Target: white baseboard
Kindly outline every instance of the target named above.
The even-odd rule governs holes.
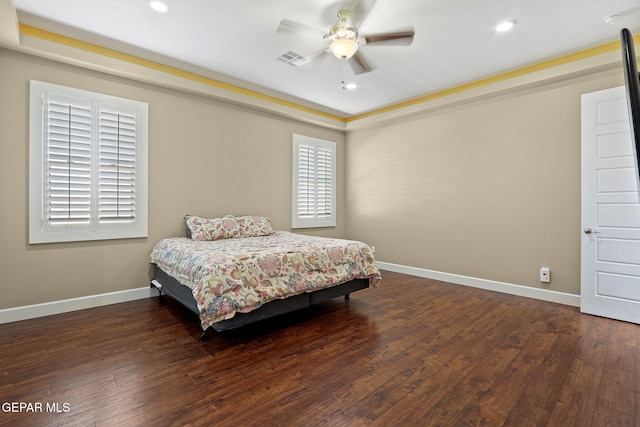
[[[124,302],[147,298],[157,295],[157,291],[147,287],[139,288],[102,294],[94,295],[25,306],[5,309],[0,309],[0,324],[13,322],[52,315]]]
[[[378,261],[377,264],[380,269],[395,272],[452,283],[515,295],[578,307],[580,306],[580,296],[578,295],[543,289],[477,278],[413,267]]]
[[[380,269],[462,285],[526,297],[578,307],[580,306],[580,296],[561,292],[477,278],[413,267],[378,261],[377,264]],[[8,323],[107,305],[147,298],[157,295],[157,291],[147,287],[133,289],[56,301],[6,309],[0,309],[0,324]]]

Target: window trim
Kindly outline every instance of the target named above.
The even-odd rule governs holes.
[[[336,227],[336,222],[336,142],[329,141],[297,134],[293,134],[292,143],[292,229],[304,228]],[[319,216],[317,203],[318,197],[317,187],[314,191],[314,205],[312,216],[304,218],[300,216],[298,208],[300,195],[298,190],[299,186],[299,169],[300,165],[299,152],[301,145],[312,147],[316,150],[320,149],[327,150],[331,153],[331,187],[330,204],[331,214],[324,216]],[[314,157],[314,162],[317,161],[318,155],[317,150]]]
[[[135,238],[143,238],[148,236],[148,104],[141,102],[53,84],[39,81],[30,80],[29,105],[29,244]],[[51,94],[58,97],[77,98],[82,103],[90,103],[93,116],[90,127],[92,152],[90,186],[90,216],[89,223],[77,224],[49,224],[46,218],[48,182],[47,177],[47,151],[48,147],[47,132],[49,122],[45,123],[46,117],[44,99]],[[132,221],[111,222],[99,221],[97,196],[99,176],[97,159],[99,140],[98,136],[100,120],[97,115],[106,106],[131,113],[135,118],[136,125],[135,146],[135,215]]]

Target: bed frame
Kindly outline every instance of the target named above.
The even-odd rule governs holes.
[[[310,292],[296,295],[283,299],[277,299],[264,304],[260,307],[248,313],[237,313],[233,318],[215,323],[202,333],[201,339],[207,339],[209,328],[219,332],[237,328],[252,323],[290,312],[306,308],[312,305],[320,303],[339,296],[349,299],[350,293],[369,287],[369,279],[357,279],[332,287],[320,289]],[[160,298],[165,294],[180,303],[199,317],[199,310],[190,288],[181,284],[174,278],[155,265],[154,270],[154,276],[150,286],[158,289]]]

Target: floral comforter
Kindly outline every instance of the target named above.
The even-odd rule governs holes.
[[[340,284],[357,278],[369,278],[371,286],[376,287],[381,278],[370,247],[361,242],[317,237],[279,231],[267,236],[239,238],[209,241],[195,241],[185,237],[166,238],[157,243],[150,256],[151,263],[155,264],[182,284],[191,288],[199,309],[203,330],[216,322],[231,318],[238,312],[249,312],[269,301]]]

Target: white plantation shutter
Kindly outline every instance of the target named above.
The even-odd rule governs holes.
[[[44,110],[46,127],[45,132],[46,155],[45,172],[46,185],[45,216],[46,225],[77,224],[89,224],[90,220],[91,179],[90,175],[91,163],[91,130],[92,126],[91,103],[83,100],[57,95],[48,94],[44,99]]]
[[[30,92],[30,210],[29,243],[38,243],[142,237],[147,236],[147,104],[31,80]]]
[[[316,147],[316,209],[316,215],[321,218],[331,217],[333,214],[333,204],[334,182],[335,173],[334,172],[334,163],[335,145],[333,149],[320,147]]]
[[[315,157],[312,146],[300,144],[297,148],[298,159],[297,188],[297,203],[293,205],[297,207],[296,216],[305,218],[312,217],[314,213],[315,175]]]
[[[299,135],[293,135],[293,163],[292,228],[299,228],[336,226],[335,201],[336,182],[335,178],[336,148],[335,143]]]
[[[98,214],[100,222],[130,222],[135,220],[136,208],[135,200],[136,190],[136,120],[135,115],[122,113],[113,108],[100,110],[99,129],[99,168],[98,191]]]

